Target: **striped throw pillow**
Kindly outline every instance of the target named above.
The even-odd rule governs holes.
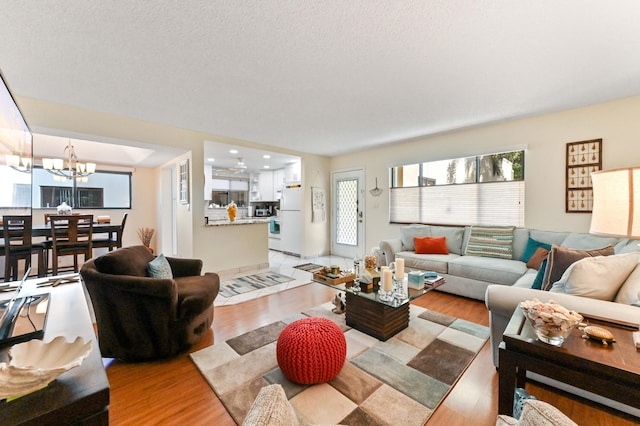
[[[513,235],[514,227],[492,227],[472,226],[465,254],[473,256],[491,257],[495,258],[512,259],[513,249]]]

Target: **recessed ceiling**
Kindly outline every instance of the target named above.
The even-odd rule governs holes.
[[[266,150],[254,149],[211,141],[205,141],[204,146],[204,156],[205,164],[209,164],[215,169],[221,169],[221,174],[225,174],[225,168],[232,172],[238,172],[242,171],[248,173],[281,169],[294,162],[300,161],[300,157],[282,154]],[[242,160],[244,164],[240,165],[238,160]]]
[[[123,141],[102,138],[99,142],[95,137],[65,137],[49,134],[33,133],[33,149],[35,158],[64,158],[65,148],[70,142],[73,146],[79,161],[86,162],[94,162],[102,166],[106,165],[148,167],[157,167],[186,152],[185,150],[168,147],[145,144],[129,141]]]
[[[26,0],[4,4],[0,17],[0,65],[14,94],[289,149],[329,156],[450,130],[571,108],[640,94],[640,60],[638,36],[640,25],[640,1],[622,0],[614,3],[592,0],[515,0],[511,1],[479,0],[428,1],[420,0],[369,0],[301,2],[219,0],[198,2],[154,1],[152,6],[146,2],[109,2],[94,0],[66,3]]]

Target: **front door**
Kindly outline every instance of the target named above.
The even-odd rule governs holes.
[[[332,203],[333,207],[332,214],[332,255],[352,258],[356,256],[360,257],[364,255],[364,174],[364,169],[357,169],[348,171],[332,172]]]

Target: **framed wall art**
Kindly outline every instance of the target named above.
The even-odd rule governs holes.
[[[591,213],[593,206],[593,193],[591,177],[591,173],[602,169],[602,139],[596,139],[584,141],[567,143],[566,148],[566,213]]]
[[[180,204],[189,204],[189,160],[185,159],[179,163],[179,200]]]

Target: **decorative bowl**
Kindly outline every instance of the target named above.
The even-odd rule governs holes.
[[[9,351],[10,363],[0,363],[0,399],[23,395],[42,388],[46,386],[64,372],[80,365],[92,350],[92,340],[85,342],[81,337],[77,337],[73,342],[69,342],[61,335],[48,342],[35,339],[12,346]]]
[[[553,301],[544,303],[536,299],[532,299],[534,300],[521,302],[520,306],[523,310],[525,317],[528,319],[538,338],[542,342],[556,346],[561,346],[567,338],[580,323],[584,319],[581,315],[560,305]]]

